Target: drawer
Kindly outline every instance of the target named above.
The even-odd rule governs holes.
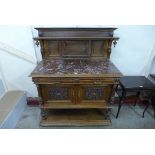
[[[35,83],[44,84],[96,84],[94,85],[101,84],[112,84],[116,83],[116,79],[114,78],[83,78],[77,77],[73,78],[73,77],[71,78],[33,78],[33,80]]]

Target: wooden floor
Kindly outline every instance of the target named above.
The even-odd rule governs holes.
[[[59,110],[54,110],[50,111],[50,115],[46,120],[42,120],[40,124],[42,126],[83,126],[104,125],[110,125],[111,123],[110,119],[108,118],[103,110],[101,111],[102,110],[93,109],[89,110],[83,109],[79,109],[61,110],[57,109]]]

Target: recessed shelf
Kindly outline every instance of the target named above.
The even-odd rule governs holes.
[[[48,114],[47,119],[43,120],[41,120],[40,125],[45,127],[50,126],[95,126],[110,125],[111,123],[110,119],[108,118],[107,118],[106,114],[102,111],[96,109],[88,110],[80,110],[82,109],[77,110],[77,109],[64,110],[60,109],[62,110],[54,110],[50,111],[50,114]]]

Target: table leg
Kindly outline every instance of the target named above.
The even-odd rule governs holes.
[[[154,120],[155,118],[155,106],[153,102],[152,105],[152,106],[154,114]]]
[[[154,114],[154,120],[155,118],[155,98],[153,96],[151,99],[151,103]]]
[[[144,115],[150,104],[151,104],[151,100],[149,98],[148,103],[145,108],[143,112],[142,118],[143,117],[144,119]]]
[[[140,94],[140,92],[137,92],[136,95],[137,98],[134,104],[135,107],[137,103],[138,102]]]
[[[119,84],[116,84],[115,91],[116,92],[118,88]]]
[[[120,98],[119,102],[118,109],[116,117],[117,119],[122,105],[122,100],[125,96],[125,94],[126,94],[124,90],[123,89],[122,96]]]
[[[119,114],[122,104],[121,106],[121,101],[120,99],[118,109],[116,117],[117,119]]]

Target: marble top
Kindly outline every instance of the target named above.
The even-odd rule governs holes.
[[[56,77],[65,76],[76,76],[74,77],[81,76],[109,76],[120,77],[121,75],[120,71],[119,71],[111,61],[102,59],[55,59],[45,60],[45,59],[41,61],[33,71],[30,76],[33,77],[53,77],[58,76]]]

